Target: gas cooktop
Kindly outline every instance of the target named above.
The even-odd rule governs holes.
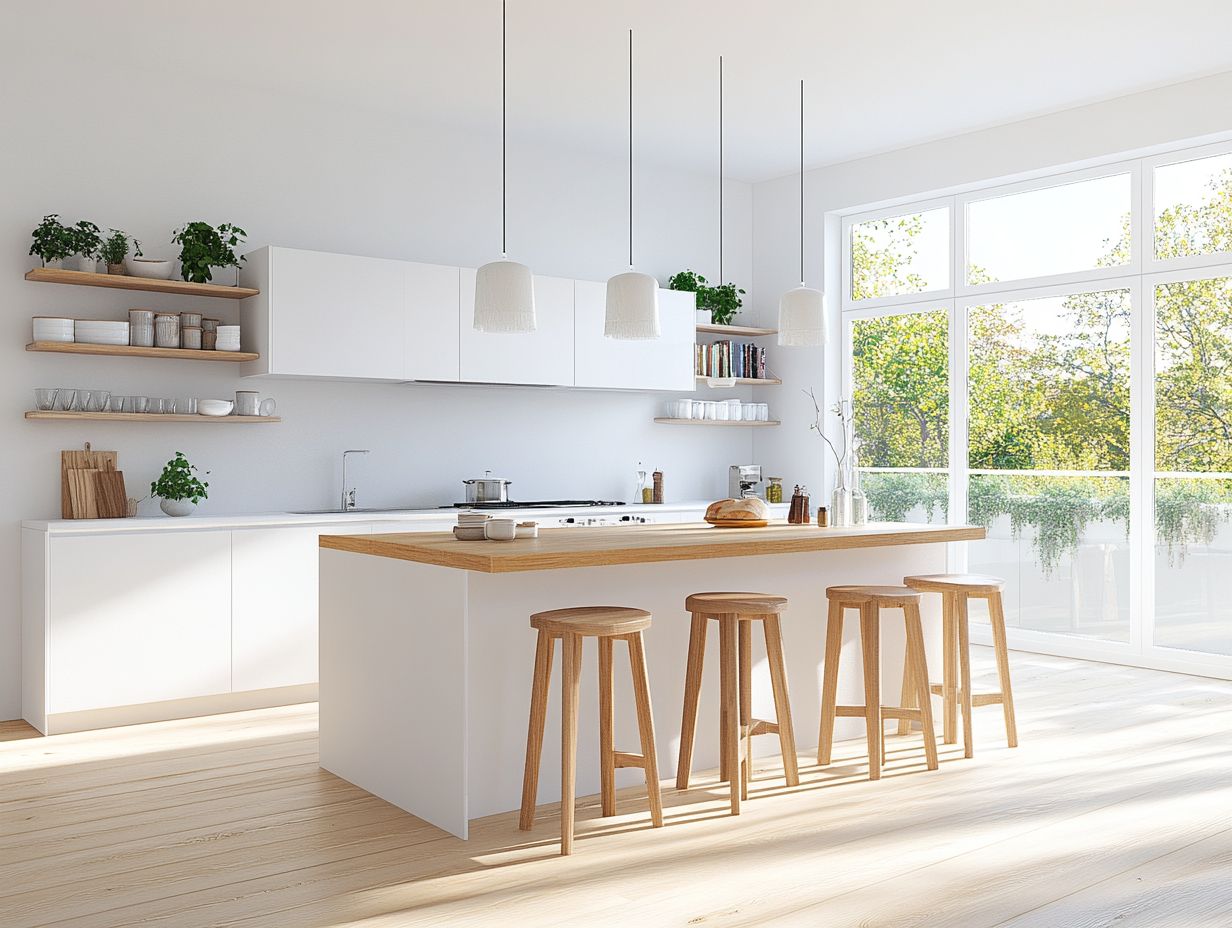
[[[504,501],[476,502],[471,503],[459,502],[443,508],[502,509],[529,508],[573,508],[619,506],[626,505],[623,501],[589,500],[557,500],[513,501]]]

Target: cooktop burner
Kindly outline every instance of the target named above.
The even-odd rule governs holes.
[[[477,502],[471,503],[459,502],[443,508],[500,509],[529,508],[600,507],[625,505],[624,501],[588,500],[559,500],[513,501],[507,500],[503,501]]]

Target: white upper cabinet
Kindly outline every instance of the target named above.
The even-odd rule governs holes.
[[[452,382],[460,380],[459,331],[460,268],[455,267],[405,262],[405,376],[401,379]]]
[[[607,285],[598,282],[575,281],[575,347],[576,387],[642,390],[694,391],[695,299],[694,293],[659,289],[661,338],[652,340],[623,340],[607,338],[603,335]]]
[[[534,276],[536,330],[531,333],[489,333],[476,331],[473,326],[475,273],[474,269],[462,269],[459,328],[461,352],[461,379],[466,382],[570,386],[574,385],[574,280],[540,276]]]

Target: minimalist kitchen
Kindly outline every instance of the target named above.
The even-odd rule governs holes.
[[[24,1],[5,11],[0,292],[7,298],[2,566],[0,617],[0,923],[18,928],[429,926],[930,924],[990,928],[1088,924],[1225,925],[1232,913],[1221,870],[1232,847],[1223,727],[1232,724],[1232,607],[1220,592],[1232,550],[1232,132],[1232,57],[1214,37],[1232,14],[1203,0],[1103,17],[1093,4],[1029,11],[1021,22],[968,4],[930,12],[794,3],[770,9],[643,2],[608,7],[547,2],[220,4],[210,11],[122,0],[105,15],[74,0],[51,11]],[[924,70],[903,63],[934,41],[965,52]]]

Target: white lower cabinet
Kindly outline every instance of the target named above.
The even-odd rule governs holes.
[[[231,629],[232,670],[231,689],[242,691],[312,683],[317,681],[317,607],[319,528],[293,528],[239,531],[232,533]]]
[[[49,544],[47,714],[139,704],[230,692],[231,686],[231,531],[202,531],[198,532],[52,537]]]

